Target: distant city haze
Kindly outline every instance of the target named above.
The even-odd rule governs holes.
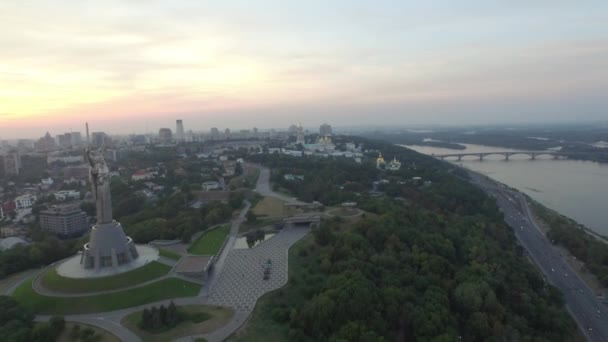
[[[100,1],[37,0],[31,1],[2,1],[0,11],[0,138],[39,137],[46,133],[82,131],[85,120],[96,130],[122,134],[157,132],[159,127],[175,127],[175,119],[183,119],[185,130],[208,131],[211,127],[252,128],[286,127],[299,121],[306,127],[316,127],[324,121],[336,126],[375,125],[531,123],[608,119],[608,1],[434,1],[430,2],[374,1]]]

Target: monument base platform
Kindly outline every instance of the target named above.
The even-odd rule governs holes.
[[[133,270],[159,258],[159,251],[155,248],[145,245],[136,245],[136,247],[139,257],[128,263],[119,266],[111,267],[104,267],[97,270],[93,269],[85,269],[80,262],[81,260],[81,252],[67,260],[63,262],[57,267],[57,271],[60,276],[71,278],[90,278],[110,276],[115,275]]]

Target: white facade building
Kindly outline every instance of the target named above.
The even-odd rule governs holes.
[[[32,207],[35,202],[37,198],[36,196],[27,194],[25,195],[19,196],[16,198],[14,200],[16,208],[17,211],[25,209],[33,208]]]
[[[63,190],[54,193],[54,197],[58,200],[63,201],[61,200],[72,199],[80,199],[80,192],[75,190]]]

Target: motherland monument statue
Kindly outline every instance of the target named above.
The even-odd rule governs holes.
[[[135,245],[130,237],[126,236],[120,223],[113,220],[112,215],[112,206],[110,188],[110,174],[109,169],[103,157],[103,150],[99,150],[88,148],[86,150],[86,156],[90,166],[90,178],[93,194],[96,202],[97,218],[96,224],[92,227],[89,242],[83,246],[83,251],[80,262],[86,269],[93,269],[98,270],[109,267],[115,267],[127,264],[137,259],[139,255]]]

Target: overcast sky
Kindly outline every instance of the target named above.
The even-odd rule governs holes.
[[[89,121],[93,129],[117,133],[157,131],[159,127],[175,127],[175,119],[183,119],[186,130],[208,130],[211,126],[237,128],[287,127],[290,123],[301,122],[306,126],[317,126],[324,121],[336,126],[534,122],[608,119],[608,1],[491,1],[310,1],[190,1],[174,0],[86,1],[82,0],[0,1],[0,138],[37,137],[49,130],[53,135],[71,130],[83,131],[84,121]]]

